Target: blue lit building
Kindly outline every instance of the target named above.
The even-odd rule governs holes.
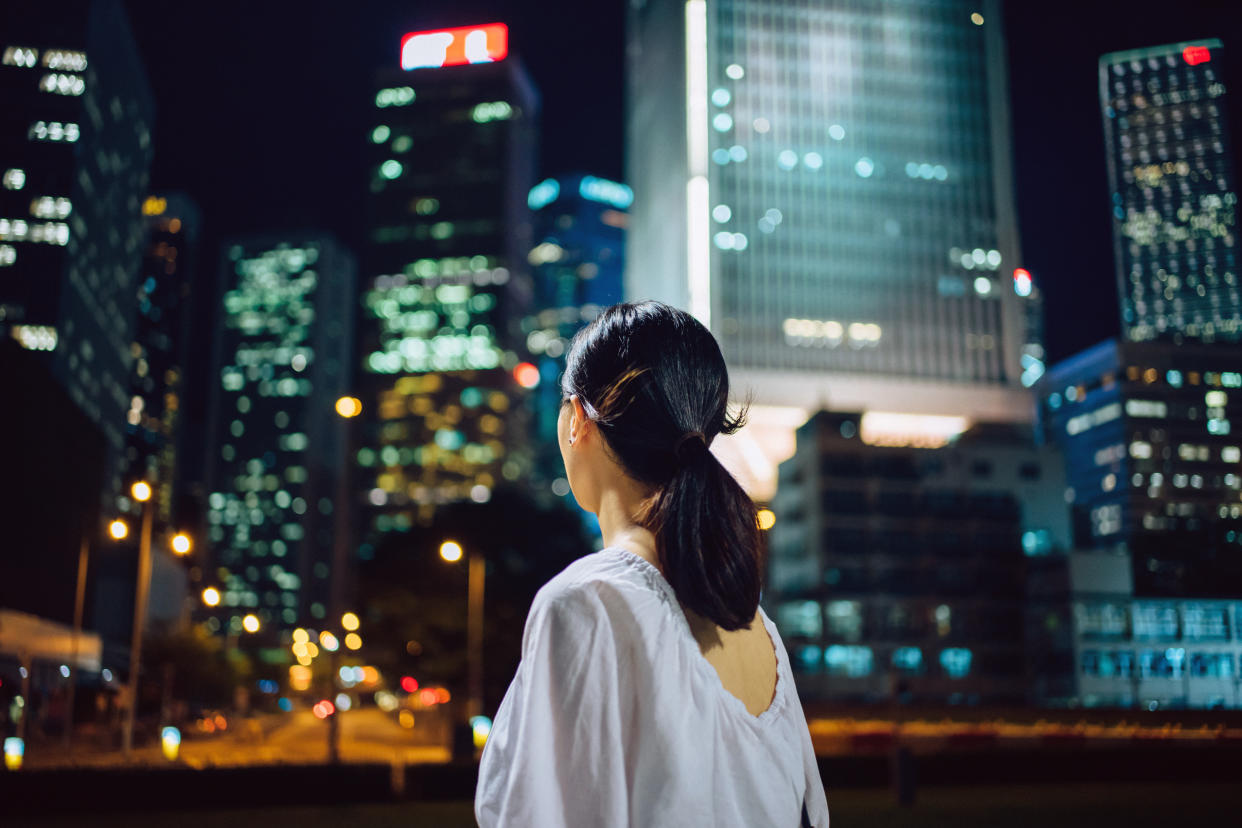
[[[779,486],[770,507],[777,517],[769,533],[769,569],[764,604],[787,642],[801,697],[806,701],[879,702],[897,695],[908,701],[956,704],[1022,702],[1028,695],[1024,578],[1029,560],[1064,552],[1070,540],[1060,459],[1052,448],[1036,445],[1030,427],[981,423],[958,435],[959,424],[917,415],[820,412],[797,431],[797,452],[779,468]]]
[[[1203,40],[1103,55],[1099,62],[1099,86],[1112,197],[1114,241],[1123,335],[1127,340],[1216,341],[1235,342],[1242,338],[1242,300],[1237,271],[1237,196],[1229,136],[1221,41]]]
[[[376,540],[430,521],[438,504],[462,500],[486,501],[495,486],[525,478],[532,464],[525,423],[524,386],[521,321],[529,312],[534,295],[526,264],[532,230],[526,199],[534,180],[538,98],[518,59],[508,55],[505,26],[493,25],[406,35],[401,64],[379,71],[367,146],[370,181],[366,207],[369,236],[363,258],[360,378],[365,433],[357,452],[360,497],[367,510],[360,553],[365,557]],[[486,56],[465,45],[466,40],[487,45]]]
[[[526,350],[539,371],[540,381],[529,396],[532,413],[532,435],[540,483],[553,483],[558,496],[569,494],[557,442],[556,425],[561,402],[559,381],[569,343],[575,333],[608,306],[621,302],[626,221],[634,196],[626,185],[593,176],[578,175],[543,180],[529,191],[528,205],[533,212],[534,244],[528,256],[534,287],[534,313],[523,322]]]
[[[0,9],[0,91],[7,113],[0,131],[0,298],[0,334],[46,356],[49,369],[106,438],[107,454],[102,506],[109,513],[129,505],[122,488],[126,416],[131,407],[132,343],[139,269],[145,230],[140,208],[147,191],[154,106],[122,4],[113,0],[71,0],[34,13],[27,4],[6,3]]]
[[[1043,370],[1038,290],[1022,266],[1012,182],[1007,72],[1000,2],[951,0],[861,3],[838,0],[650,0],[629,5],[628,46],[627,180],[636,194],[627,241],[626,295],[663,299],[693,312],[719,339],[738,392],[753,391],[757,403],[809,413],[821,409],[963,415],[979,421],[1030,422],[1029,387]],[[768,412],[758,407],[755,422],[761,424]]]
[[[346,461],[346,423],[335,411],[336,400],[350,391],[356,273],[355,258],[330,237],[319,233],[237,240],[224,246],[220,274],[222,319],[214,346],[207,471],[211,573],[220,587],[222,601],[208,625],[238,632],[243,615],[256,612],[265,626],[281,629],[321,624],[335,597],[334,582],[347,580],[349,573],[336,566],[337,500]]]
[[[1242,589],[1242,446],[1233,425],[1242,385],[1242,352],[1233,347],[1164,341],[1125,342],[1108,340],[1053,367],[1037,386],[1042,431],[1049,442],[1063,448],[1076,551],[1064,572],[1054,573],[1044,591],[1050,601],[1059,594],[1061,625],[1071,636],[1061,642],[1061,671],[1070,675],[1069,693],[1089,703],[1189,706],[1238,705],[1235,681],[1240,653],[1235,616]]]

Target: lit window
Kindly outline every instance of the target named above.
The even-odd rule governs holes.
[[[730,208],[726,205],[721,204],[714,207],[712,213],[713,219],[719,223],[723,223],[730,220],[732,213]]]
[[[829,673],[851,677],[864,677],[871,674],[873,667],[873,653],[870,647],[855,645],[832,645],[824,649],[824,663]]]
[[[712,101],[716,106],[723,107],[728,105],[731,100],[731,94],[726,88],[717,88],[712,94]]]
[[[778,607],[777,612],[778,625],[786,635],[813,638],[817,638],[822,634],[823,626],[820,605],[817,601],[797,601],[783,604]]]
[[[972,653],[970,649],[964,648],[947,648],[941,651],[939,658],[942,669],[949,678],[958,679],[966,677],[970,671],[972,659]]]
[[[875,165],[871,158],[865,156],[858,159],[854,166],[854,169],[857,175],[862,178],[868,178],[872,176],[875,170]]]
[[[730,79],[737,80],[741,79],[746,75],[743,67],[737,64],[731,64],[725,68],[725,73]]]
[[[387,141],[391,133],[389,126],[381,125],[374,128],[371,134],[371,141],[376,144],[379,144]]]
[[[803,162],[806,167],[811,170],[817,170],[823,167],[823,160],[821,155],[814,152],[804,154]]]
[[[13,190],[22,190],[26,181],[26,176],[23,169],[16,168],[7,169],[3,176],[3,184],[6,189]]]
[[[713,128],[719,132],[726,132],[733,128],[733,119],[728,113],[718,113],[713,120]]]
[[[384,162],[380,168],[380,173],[383,178],[390,180],[398,178],[403,173],[403,167],[401,163],[395,160],[391,159]]]
[[[897,647],[893,652],[891,658],[893,667],[899,672],[907,674],[918,674],[922,672],[923,663],[922,652],[918,647]]]
[[[85,53],[79,51],[59,50],[48,50],[44,53],[42,64],[49,69],[76,72],[81,72],[85,70],[87,65],[87,58]]]
[[[797,154],[793,151],[788,149],[783,151],[778,155],[777,162],[779,167],[784,170],[791,170],[797,165],[798,159]]]
[[[834,124],[829,127],[828,134],[834,140],[839,141],[843,140],[845,136],[845,130],[840,124]]]
[[[40,90],[54,94],[69,96],[80,96],[85,91],[85,82],[82,76],[58,73],[48,73],[41,78],[39,86]]]
[[[21,47],[7,47],[3,55],[3,64],[21,67],[32,67],[36,65],[38,55],[38,51],[34,49]]]

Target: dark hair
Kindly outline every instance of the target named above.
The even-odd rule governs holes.
[[[728,416],[728,376],[723,356],[712,334],[690,314],[659,302],[651,301],[610,306],[573,337],[561,386],[565,397],[577,396],[605,439],[606,446],[629,475],[654,491],[639,522],[655,534],[660,565],[681,604],[729,631],[750,625],[759,603],[761,583],[761,547],[755,504],[708,449],[716,434],[732,434],[745,423],[744,410],[735,417]]]

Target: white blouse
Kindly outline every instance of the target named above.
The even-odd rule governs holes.
[[[520,667],[500,707],[482,757],[474,810],[481,826],[642,826],[714,826],[800,826],[804,800],[812,826],[824,828],[830,824],[825,793],[784,646],[772,621],[759,610],[775,648],[778,671],[774,697],[768,709],[756,717],[723,686],[716,671],[703,656],[673,590],[655,566],[625,549],[611,548],[575,561],[538,592],[526,623]]]

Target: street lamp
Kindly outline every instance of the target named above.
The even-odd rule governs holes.
[[[214,587],[206,587],[202,593],[202,599],[204,604],[209,607],[215,607],[219,605],[221,600],[221,596],[219,590]]]
[[[142,504],[142,519],[139,548],[138,582],[136,591],[130,659],[130,667],[127,685],[127,701],[122,736],[122,750],[127,757],[132,752],[134,724],[138,699],[138,677],[141,661],[142,641],[151,575],[152,489],[146,481],[137,481],[131,488],[131,493],[135,500]]]
[[[124,540],[128,535],[129,529],[127,524],[122,519],[114,519],[109,525],[109,533],[112,538],[116,540]]]
[[[245,631],[252,634],[257,633],[261,626],[260,620],[256,614],[247,614],[242,621],[242,626]]]
[[[468,662],[468,689],[467,720],[482,714],[483,628],[485,561],[477,551],[472,550],[468,556],[467,654]],[[452,540],[445,540],[440,547],[440,555],[446,562],[455,563],[463,558],[463,551],[460,544]]]
[[[183,556],[188,555],[192,547],[192,543],[190,537],[184,533],[177,533],[171,540],[170,545],[173,551],[178,555]]]

